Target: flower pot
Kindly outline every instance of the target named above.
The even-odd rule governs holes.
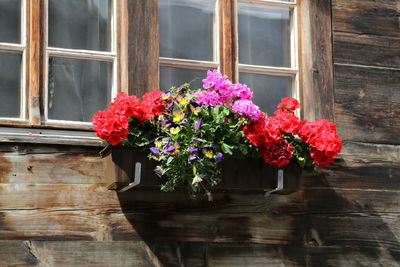
[[[268,194],[273,192],[286,193],[297,191],[300,184],[301,171],[300,167],[295,164],[291,163],[280,169],[276,167],[265,164],[261,158],[225,158],[221,164],[221,182],[214,190],[254,191],[264,191]],[[106,176],[107,186],[110,190],[126,191],[134,187],[160,187],[162,181],[153,171],[157,164],[157,161],[147,159],[148,151],[139,151],[134,149],[119,147],[108,147],[100,153],[103,159],[104,172]]]

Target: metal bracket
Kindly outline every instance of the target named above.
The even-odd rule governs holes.
[[[143,165],[139,162],[136,162],[135,164],[134,181],[130,183],[126,186],[119,190],[119,192],[124,192],[134,187],[135,186],[139,185],[141,180],[141,165]]]
[[[266,197],[270,196],[273,193],[280,191],[284,189],[284,170],[282,169],[278,169],[277,176],[277,186],[276,188],[269,191],[266,191],[264,195]]]

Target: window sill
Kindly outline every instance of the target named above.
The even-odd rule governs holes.
[[[0,127],[0,142],[13,143],[24,143],[47,144],[76,145],[83,146],[93,146],[100,147],[105,146],[101,139],[96,136],[94,132],[85,131],[81,131],[50,129],[23,128],[5,127]]]

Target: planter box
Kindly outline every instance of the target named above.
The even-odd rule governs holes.
[[[221,164],[222,170],[222,181],[214,190],[264,191],[267,193],[277,192],[282,193],[290,193],[298,190],[300,182],[301,168],[294,164],[289,164],[281,169],[265,164],[261,158],[246,158],[242,159],[232,158],[225,158]],[[148,151],[139,151],[132,149],[113,147],[101,152],[108,189],[112,190],[125,191],[134,187],[160,187],[161,181],[159,177],[154,174],[153,170],[158,162],[147,159]]]

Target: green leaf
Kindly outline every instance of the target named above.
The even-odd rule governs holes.
[[[233,154],[232,152],[233,146],[227,145],[226,143],[222,143],[221,147],[222,151],[226,154],[232,155]]]

